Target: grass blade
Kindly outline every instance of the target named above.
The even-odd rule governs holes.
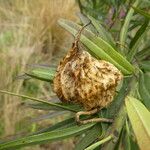
[[[33,135],[21,138],[11,141],[0,144],[0,150],[14,149],[19,148],[25,146],[38,144],[43,143],[48,141],[61,140],[71,136],[78,135],[82,133],[93,126],[95,124],[86,124],[88,125],[78,126],[77,125],[72,127],[58,130],[44,133],[39,134],[35,135]]]
[[[150,113],[142,103],[138,100],[132,97],[127,97],[125,103],[126,101],[126,106],[128,115],[133,129],[136,136],[136,138],[140,148],[145,150],[149,150],[150,140]]]

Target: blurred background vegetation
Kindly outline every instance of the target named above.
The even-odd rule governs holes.
[[[52,94],[50,84],[37,81],[39,80],[28,80],[28,81],[20,79],[28,66],[32,67],[35,64],[51,65],[53,57],[56,55],[54,62],[58,62],[56,58],[58,58],[71,46],[72,40],[69,35],[62,29],[57,25],[57,21],[60,17],[76,20],[75,16],[75,12],[79,10],[78,6],[74,0],[31,0],[0,0],[0,89],[4,89],[8,91],[12,91],[16,93],[22,93],[36,97],[50,99]],[[29,109],[22,103],[18,100],[19,98],[6,95],[0,95],[0,137],[8,137],[8,138],[17,133],[20,134],[24,134],[27,132],[33,132],[38,128],[44,126],[49,125],[56,121],[59,121],[63,118],[58,117],[52,121],[49,118],[43,121],[39,120],[37,124],[35,124],[36,118],[34,122],[34,118],[38,116],[44,117],[44,111]],[[59,143],[59,144],[63,149],[71,149],[72,145],[72,141],[67,140],[67,144],[63,144]],[[32,149],[49,149],[49,146],[37,146]],[[60,149],[59,148],[51,144],[51,149]]]

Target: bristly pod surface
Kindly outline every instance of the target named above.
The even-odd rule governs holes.
[[[93,56],[99,59],[105,60],[111,63],[116,67],[122,72],[122,74],[126,76],[131,75],[135,73],[135,69],[133,65],[123,56],[109,43],[104,40],[100,37],[94,34],[94,33],[87,29],[85,29],[85,30],[82,34],[80,40],[90,53]],[[73,35],[75,36],[77,33],[82,27],[79,25],[70,21],[62,19],[60,19],[58,23],[64,28],[68,31]]]
[[[61,62],[57,69],[56,76],[55,74],[54,81],[54,90],[60,99],[64,102],[71,102],[80,104],[87,110],[91,110],[96,108],[100,109],[107,106],[113,99],[117,85],[118,85],[122,78],[122,73],[112,64],[104,60],[98,60],[90,55],[87,51],[79,50],[77,43],[79,42],[75,42],[72,47],[68,52],[66,56]]]

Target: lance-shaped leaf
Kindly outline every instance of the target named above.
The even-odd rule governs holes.
[[[26,75],[30,76],[30,77],[38,79],[43,81],[52,82],[54,77],[54,75],[56,71],[56,69],[54,68],[36,68],[32,70],[31,70],[28,72],[26,72]]]
[[[140,72],[139,79],[139,93],[141,97],[141,99],[145,106],[150,110],[150,76],[147,74],[143,74],[145,73]]]
[[[70,127],[76,125],[75,118],[71,118],[64,120],[53,125],[49,127],[44,128],[32,134],[34,134],[35,135],[41,133],[48,132],[56,130],[60,130],[61,129]]]
[[[149,150],[150,142],[150,113],[146,107],[138,100],[132,97],[127,97],[125,102],[126,104],[127,112],[133,129],[138,143],[140,148],[140,149]]]
[[[65,109],[58,107],[43,103],[27,103],[27,106],[33,108],[33,109],[37,109],[40,110],[38,109],[45,110],[54,110],[61,111]],[[77,112],[82,110],[83,109],[81,105],[70,103],[55,102],[52,103],[57,104],[61,106],[67,107]]]
[[[144,36],[146,35],[144,34],[148,31],[145,29],[147,29],[149,22],[149,20],[145,20],[145,21],[138,31],[136,33],[134,37],[131,41],[130,44],[130,48],[129,46],[130,50],[128,56],[128,58],[131,62],[133,59],[133,58],[137,52],[138,50],[139,45],[140,47],[141,41],[142,41]]]
[[[106,31],[106,30],[96,19],[91,16],[88,16],[88,17],[91,21],[93,25],[96,29],[102,39],[103,39],[107,42],[114,47],[115,47],[115,43],[113,38],[110,33]]]
[[[139,64],[140,68],[145,71],[149,71],[150,73],[150,61],[146,60],[148,61],[141,61]]]
[[[96,124],[95,126],[90,129],[92,130],[87,131],[87,132],[83,138],[77,143],[74,150],[83,150],[84,149],[91,144],[97,139],[98,139],[99,136],[100,138],[101,130],[101,125],[100,124]]]
[[[117,115],[113,123],[107,130],[105,136],[106,139],[108,135],[109,136],[113,134],[113,140],[111,140],[104,144],[104,145],[101,150],[114,150],[114,149],[116,146],[118,142],[120,135],[122,129],[125,122],[126,116],[126,112],[124,104],[123,106],[121,106],[120,110],[119,110]]]
[[[150,14],[149,14],[146,12],[136,7],[132,6],[133,9],[138,13],[142,15],[148,19],[150,19]]]
[[[136,54],[136,58],[139,60],[142,60],[150,56],[150,46],[147,46],[147,47],[143,49]]]
[[[34,135],[28,136],[14,140],[10,141],[0,144],[0,150],[5,150],[3,149],[7,150],[19,148],[25,146],[38,144],[50,141],[59,140],[61,140],[71,136],[78,135],[82,133],[93,126],[95,124],[86,124],[88,125],[79,126],[77,125],[67,128],[54,131],[42,133]]]
[[[83,24],[88,24],[90,21],[90,19],[86,16],[83,14],[79,13],[76,15],[78,15],[80,19]],[[94,24],[91,24],[86,27],[86,28],[92,32],[96,34],[97,32],[94,26],[92,25]]]
[[[130,74],[134,72],[134,67],[120,54],[109,44],[101,38],[96,36],[96,35],[89,31],[90,30],[85,29],[85,31],[81,36],[81,41],[89,50],[92,54],[95,54],[95,56],[101,59],[111,62],[113,64],[126,75],[126,74]],[[82,27],[70,21],[65,20],[61,19],[60,21],[59,19],[59,24],[75,36],[81,28]]]
[[[109,136],[93,144],[85,149],[86,150],[93,150],[99,146],[113,139],[113,137],[114,136],[110,135]]]
[[[71,106],[71,108],[69,104],[68,105],[64,103],[59,104],[61,103],[54,103],[47,101],[37,98],[31,97],[26,95],[18,94],[6,91],[0,90],[0,94],[1,93],[7,94],[15,96],[23,98],[21,100],[25,101],[30,100],[35,101],[33,102],[38,102],[45,105],[54,107],[54,109],[59,108],[57,109],[61,108],[60,109],[68,110],[73,112],[77,112],[77,110],[75,110],[75,108]]]
[[[130,23],[131,20],[134,12],[134,9],[131,7],[128,12],[124,21],[124,23],[121,29],[120,36],[120,43],[121,47],[124,51],[124,47],[123,49],[122,46],[124,46],[126,43],[127,38],[128,34],[128,31]],[[136,0],[133,5],[135,7],[139,4],[140,0]]]

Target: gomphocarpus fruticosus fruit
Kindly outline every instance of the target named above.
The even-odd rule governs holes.
[[[77,38],[77,39],[70,50],[69,50],[67,54],[64,58],[60,63],[57,69],[57,71],[54,80],[54,90],[62,102],[71,102],[80,104],[84,107],[86,111],[78,112],[76,115],[76,120],[80,123],[84,123],[94,121],[104,121],[109,122],[110,120],[103,118],[104,119],[99,118],[82,121],[79,118],[80,115],[87,114],[87,115],[96,113],[99,110],[111,103],[115,94],[116,88],[122,78],[122,75],[120,71],[112,64],[106,61],[102,60],[98,60],[90,55],[87,51],[80,50],[78,46],[78,42],[79,38]]]

